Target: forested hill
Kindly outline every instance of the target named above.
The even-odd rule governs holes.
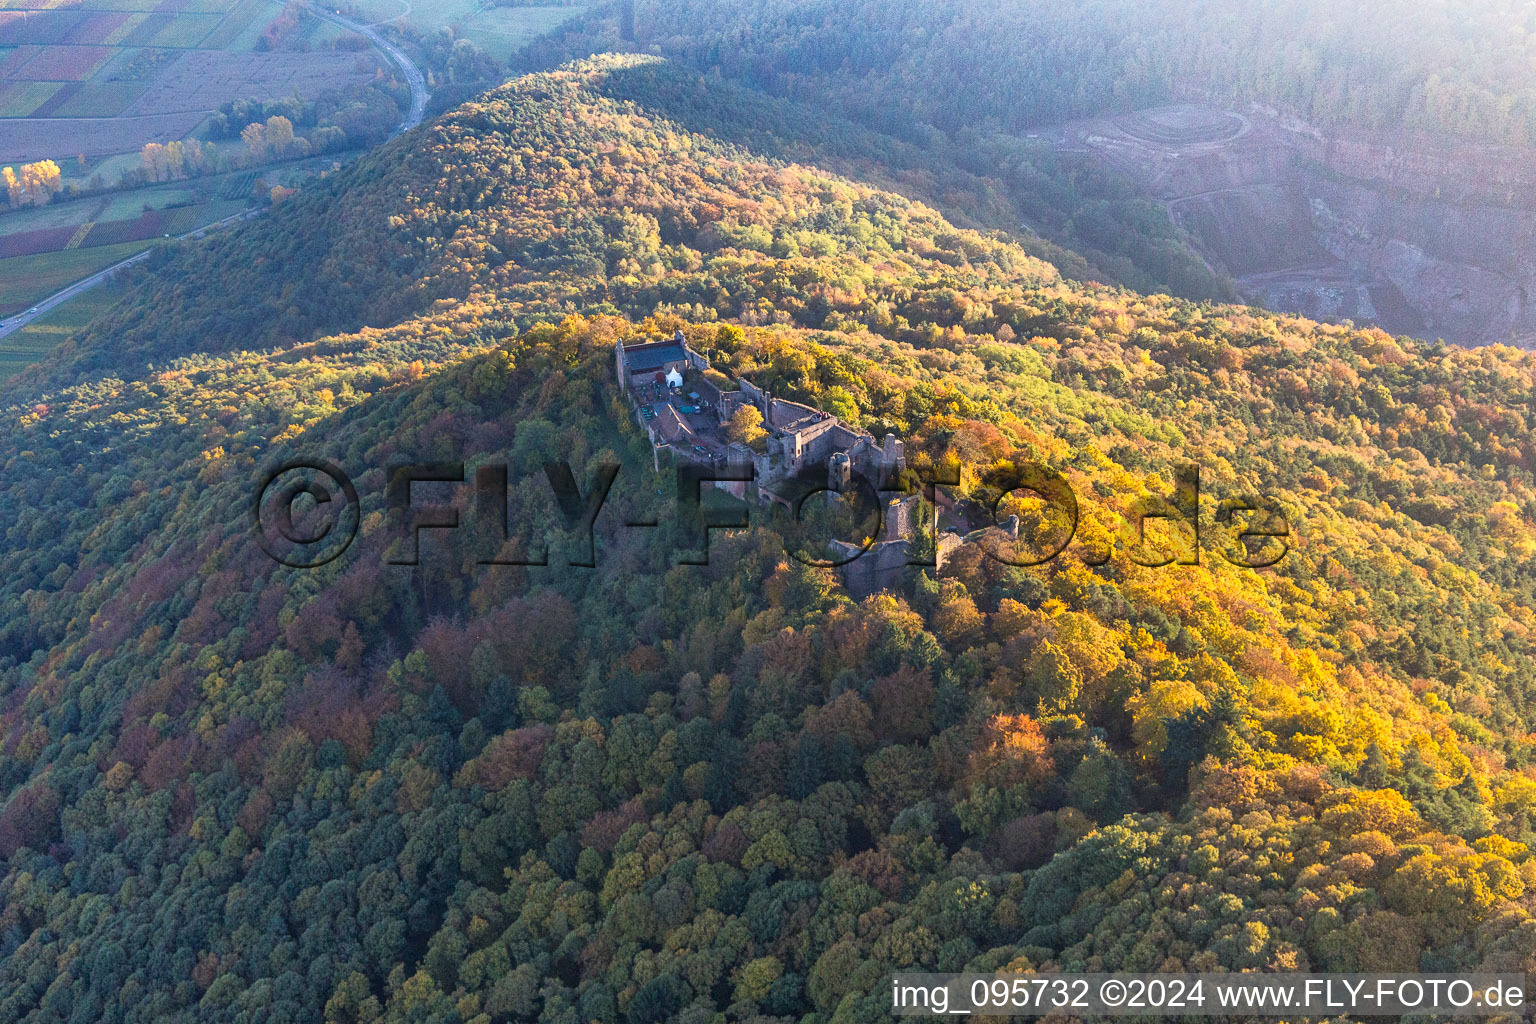
[[[1193,98],[1240,105],[1254,102],[1278,106],[1328,130],[1366,129],[1431,133],[1484,143],[1536,144],[1536,77],[1529,58],[1536,39],[1536,12],[1522,0],[1276,0],[1254,6],[1206,0],[1092,0],[1078,4],[1007,0],[641,0],[636,5],[639,43],[784,95],[827,105],[892,132],[1027,131],[1048,125]],[[564,30],[565,37],[619,43],[613,11],[601,7]],[[562,46],[558,37],[533,44],[541,52]]]
[[[87,365],[307,341],[320,331],[392,324],[441,302],[494,294],[507,312],[608,309],[646,312],[662,304],[717,305],[714,278],[723,274],[753,282],[760,300],[733,314],[821,327],[832,306],[823,299],[781,295],[765,261],[694,267],[667,260],[681,246],[708,254],[753,250],[798,258],[831,283],[868,268],[860,239],[901,225],[887,240],[905,259],[930,264],[970,259],[979,277],[1056,276],[1054,269],[1017,248],[977,238],[958,248],[947,224],[904,199],[831,181],[824,175],[758,161],[743,166],[742,177],[722,180],[706,174],[709,164],[743,155],[734,143],[696,134],[671,119],[656,131],[627,98],[629,81],[681,108],[679,120],[720,115],[698,78],[642,64],[611,69],[600,84],[565,73],[527,78],[461,107],[414,138],[378,150],[346,175],[333,175],[248,230],[166,258],[150,294],[99,323],[79,344]],[[781,103],[732,89],[748,115],[767,109],[784,122]],[[987,202],[985,182],[969,179],[976,204]],[[788,148],[791,141],[763,131],[757,138]],[[626,85],[607,90],[609,75],[622,76]]]
[[[81,369],[184,354],[309,341],[319,333],[391,324],[440,302],[492,290],[537,310],[597,308],[607,300],[635,312],[674,301],[679,267],[653,265],[650,256],[658,239],[710,252],[742,241],[729,233],[746,231],[754,241],[771,216],[777,231],[821,233],[808,247],[784,237],[775,252],[817,261],[830,273],[847,259],[821,245],[843,230],[865,231],[842,210],[848,203],[782,192],[786,171],[764,165],[755,181],[720,183],[698,176],[679,138],[709,159],[735,159],[745,147],[770,160],[821,164],[920,197],[973,227],[1016,232],[1026,216],[1040,223],[1077,208],[1099,245],[1065,230],[1074,252],[1033,237],[1007,250],[1037,274],[1106,279],[1208,299],[1234,296],[1187,247],[1154,203],[1093,199],[1108,186],[1092,174],[1017,162],[1003,181],[988,167],[974,171],[896,139],[798,105],[653,60],[608,69],[599,84],[541,75],[499,90],[494,103],[469,103],[416,136],[370,152],[349,174],[326,177],[242,232],[161,256],[152,299],[124,307],[98,324],[72,355]],[[551,108],[599,101],[604,118],[641,106],[667,123],[669,133],[619,132],[606,124],[582,124],[593,145],[586,153],[552,136]],[[761,311],[820,328],[825,310],[775,302],[770,285]],[[466,139],[516,130],[505,148],[491,154]],[[910,202],[887,214],[876,196],[856,219],[906,218]],[[716,304],[708,286],[685,302]],[[782,217],[772,207],[783,201],[797,204]]]
[[[661,1022],[884,1019],[892,969],[1536,970],[1533,731],[1536,726],[1536,451],[1529,428],[1536,361],[1513,350],[1432,348],[1369,331],[1072,283],[1008,240],[956,227],[925,204],[808,166],[779,163],[702,132],[710,93],[692,115],[674,90],[664,110],[620,97],[613,80],[652,63],[608,56],[510,83],[342,171],[265,222],[170,259],[111,316],[4,394],[0,484],[0,1019],[10,1021]],[[1041,460],[1069,478],[1082,505],[1081,545],[1045,567],[1012,569],[967,548],[939,578],[916,572],[898,590],[854,603],[828,573],[789,559],[769,523],[714,541],[709,567],[677,565],[684,541],[645,442],[611,389],[614,341],[681,330],[729,370],[875,431],[898,430],[917,469],[966,468],[965,498],[1016,463]],[[1197,566],[1086,565],[1190,461],[1214,501],[1264,491],[1285,508],[1294,550],[1272,571],[1236,569],[1210,548]],[[550,569],[488,568],[475,544],[425,542],[419,570],[386,566],[406,543],[382,509],[386,461],[508,462],[512,557],[551,544]],[[264,469],[290,457],[330,458],[353,475],[363,499],[359,543],[321,570],[281,569],[258,550],[247,517]],[[558,513],[540,464],[565,459],[583,484],[610,457],[624,465],[598,527],[598,569],[562,568]]]

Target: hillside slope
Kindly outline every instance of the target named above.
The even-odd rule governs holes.
[[[1093,278],[1194,299],[1247,299],[1278,310],[1381,326],[1394,334],[1529,347],[1536,334],[1531,247],[1536,133],[1536,16],[1522,0],[1277,0],[1260,6],[1198,0],[1102,0],[1072,4],[1043,0],[681,1],[637,4],[635,40],[620,40],[615,6],[595,6],[523,55],[526,65],[620,47],[661,54],[710,76],[814,107],[826,118],[897,136],[931,159],[993,180],[1022,216],[1004,229],[1037,231],[1086,259]],[[1057,262],[1068,278],[1084,279],[1076,267]]]
[[[827,277],[868,269],[861,242],[889,222],[916,219],[921,236],[950,231],[948,224],[903,198],[833,182],[825,175],[758,161],[743,163],[739,144],[686,130],[684,121],[722,121],[703,80],[642,60],[612,67],[598,86],[564,71],[526,79],[498,92],[494,102],[468,102],[412,147],[383,147],[243,232],[165,257],[154,294],[107,319],[82,344],[87,363],[309,341],[317,332],[396,323],[439,302],[495,292],[509,310],[579,309],[608,301],[618,308],[647,309],[678,301],[735,316],[792,317],[803,326],[823,327],[824,309],[776,302],[779,289],[768,283],[758,311],[726,302],[711,289],[717,276],[729,291],[766,272],[762,261],[690,267],[655,261],[682,246],[709,254],[766,251],[793,256]],[[805,113],[743,90],[728,91],[746,119],[772,125],[747,141],[796,148],[772,130],[795,132],[811,122]],[[1056,276],[1051,266],[1012,247],[978,242],[977,273],[995,275],[994,254],[1019,260],[1018,273]],[[678,110],[658,132],[638,111],[631,94]],[[971,205],[987,205],[986,181],[971,177],[944,187],[978,192]],[[718,180],[705,171],[718,160],[740,165],[741,179]],[[906,246],[900,233],[891,241],[905,261],[926,259],[924,246]],[[552,108],[568,114],[572,123],[550,122]],[[880,138],[866,131],[854,143]]]
[[[813,168],[767,160],[614,94],[613,77],[650,64],[610,56],[511,82],[349,168],[259,225],[173,257],[117,311],[6,393],[0,458],[0,1018],[19,1021],[375,1021],[883,1019],[891,969],[1534,969],[1536,646],[1536,454],[1527,429],[1536,362],[1509,349],[1454,350],[1262,313],[1072,284],[1009,241],[957,228],[921,203]],[[1038,569],[1009,568],[968,549],[946,572],[855,604],[828,573],[791,560],[768,523],[714,541],[709,567],[676,564],[687,545],[641,437],[610,388],[614,341],[682,329],[724,367],[877,431],[900,431],[916,468],[963,465],[970,497],[1007,465],[1037,459],[1066,474],[1083,505],[1082,544]],[[1199,566],[1085,565],[1185,463],[1199,463],[1211,501],[1261,491],[1285,507],[1293,549],[1274,571],[1236,569],[1208,548]],[[425,541],[418,570],[386,565],[406,544],[383,508],[386,462],[456,460],[510,465],[510,554],[552,544],[551,569],[488,568],[474,543]],[[287,570],[259,552],[247,516],[264,469],[291,457],[326,457],[352,473],[362,497],[360,542],[324,569]],[[556,507],[539,465],[568,459],[582,485],[606,458],[624,465],[598,527],[598,569],[562,568]]]
[[[1096,117],[1192,98],[1225,104],[1277,106],[1324,128],[1422,132],[1480,143],[1528,145],[1536,141],[1536,83],[1529,64],[1536,15],[1520,0],[1275,0],[1259,9],[1210,0],[1096,0],[1075,4],[997,0],[638,0],[636,43],[801,100],[830,106],[866,122],[897,128],[1023,132],[1077,118]],[[602,33],[606,42],[619,43],[613,10],[601,6],[530,48],[541,52],[567,45],[560,38]]]

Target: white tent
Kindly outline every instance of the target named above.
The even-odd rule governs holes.
[[[666,382],[669,387],[680,387],[684,381],[681,373],[678,369],[674,368],[667,372],[666,377]]]

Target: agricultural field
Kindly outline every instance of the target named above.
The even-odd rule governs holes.
[[[241,211],[256,194],[257,182],[301,188],[304,179],[332,168],[336,161],[322,156],[281,166],[232,172],[48,204],[0,212],[0,274],[25,271],[31,264],[10,264],[11,259],[63,250],[90,249],[137,241],[144,245],[165,235],[177,236]]]
[[[277,184],[300,188],[306,179],[338,166],[331,158],[317,157],[273,167],[242,171],[0,212],[0,319],[20,312],[77,280],[164,241],[165,236],[178,237],[242,211],[257,191]],[[49,353],[59,342],[109,306],[122,292],[111,282],[77,296],[22,329],[0,339],[0,382]]]
[[[312,97],[327,89],[370,79],[379,65],[372,50],[340,53],[326,48],[338,30],[319,19],[306,19],[293,45],[265,52],[265,33],[285,9],[279,0],[0,0],[0,164],[53,158],[67,173],[87,177],[105,157],[136,152],[147,142],[166,143],[189,136],[222,103],[245,98],[268,100],[289,96]]]
[[[528,7],[485,7],[468,20],[465,27],[465,35],[499,60],[504,60],[537,37],[550,31],[580,12],[584,8],[573,6],[532,6]]]
[[[422,30],[430,31],[445,26],[453,27],[457,34],[474,42],[498,60],[504,60],[539,35],[546,33],[585,9],[579,5],[557,5],[497,7],[483,0],[361,0],[352,7],[360,18],[372,22],[400,20]]]
[[[24,310],[31,305],[75,282],[145,249],[145,242],[123,242],[114,245],[69,249],[39,254],[0,259],[0,316],[7,316]]]
[[[371,49],[331,48],[342,29],[316,18],[295,19],[280,0],[0,0],[0,166],[53,160],[67,187],[54,204],[7,209],[0,191],[0,317],[21,311],[62,287],[152,245],[240,212],[254,196],[331,167],[331,157],[245,169],[246,144],[224,132],[203,144],[201,127],[218,107],[235,100],[276,101],[369,82],[376,77],[381,58]],[[143,146],[190,140],[202,173],[168,184],[131,187],[146,180]],[[0,359],[1,372],[30,335],[18,331]],[[102,194],[115,183],[125,190]],[[238,166],[235,173],[210,172]]]
[[[109,308],[123,295],[126,289],[122,284],[110,282],[76,296],[20,330],[0,339],[0,382],[44,357],[63,340]]]
[[[159,79],[146,90],[124,112],[126,116],[147,116],[156,112],[176,109],[206,111],[238,97],[271,100],[293,95],[311,95],[348,81],[365,81],[372,77],[375,60],[371,53],[234,53],[199,50],[180,55]]]
[[[16,118],[0,119],[0,164],[52,158],[65,167],[65,159],[72,155],[95,157],[111,154],[135,152],[147,142],[165,143],[185,137],[205,118],[206,112],[190,111],[133,117],[87,118]]]
[[[243,172],[187,182],[174,183],[0,213],[0,316],[9,315],[67,284],[170,235],[174,237],[241,211],[253,193],[255,172]],[[271,183],[287,180],[287,175],[271,174]]]
[[[0,118],[25,118],[46,102],[61,89],[61,84],[52,82],[9,82],[0,86]]]

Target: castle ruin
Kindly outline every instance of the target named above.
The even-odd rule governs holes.
[[[670,341],[614,346],[619,389],[630,397],[635,418],[650,440],[658,469],[662,451],[677,459],[723,471],[715,486],[740,498],[793,511],[796,498],[824,477],[827,490],[844,494],[860,476],[878,492],[897,490],[907,467],[903,441],[890,432],[881,441],[822,410],[776,397],[746,379],[736,379],[734,390],[723,391],[705,376],[711,365],[679,332]],[[878,539],[864,547],[834,540],[829,547],[830,560],[842,563],[838,570],[848,591],[856,598],[897,586],[910,561],[909,548],[917,527],[918,494],[912,493],[885,502]],[[748,404],[759,411],[766,436],[761,451],[728,439],[725,428],[737,411]],[[938,567],[963,540],[955,533],[937,534],[935,559]]]

